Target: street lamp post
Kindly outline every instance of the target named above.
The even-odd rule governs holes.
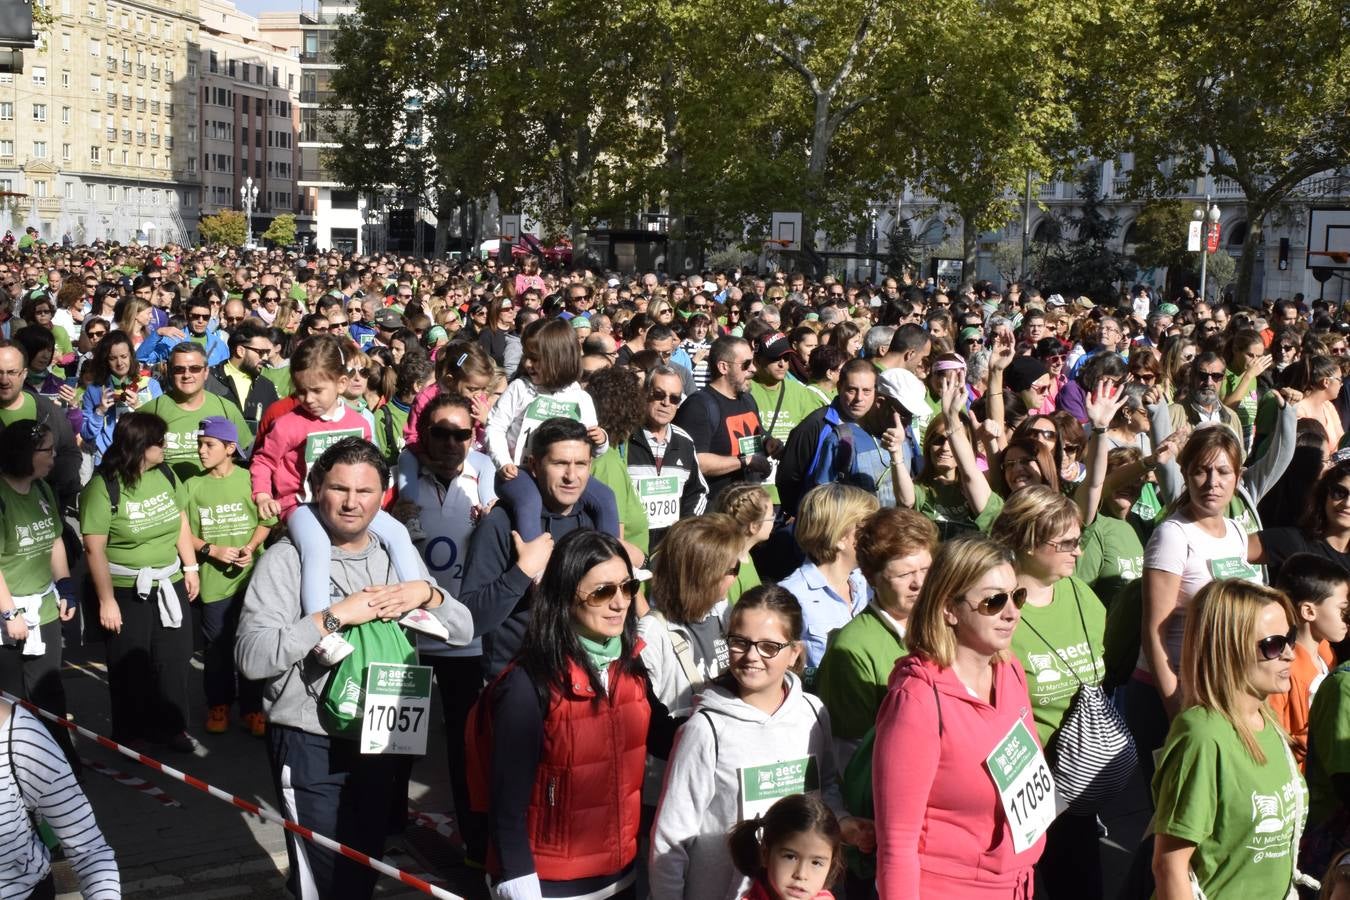
[[[1221,217],[1221,212],[1217,204],[1210,204],[1210,196],[1206,193],[1204,208],[1198,207],[1193,211],[1193,219],[1198,222],[1208,222],[1208,227],[1202,228],[1200,251],[1202,255],[1202,265],[1200,277],[1199,299],[1203,301],[1206,297],[1207,261],[1210,252],[1208,244],[1210,231],[1219,221]]]
[[[246,219],[246,247],[251,247],[253,243],[252,218],[253,210],[259,195],[259,189],[250,175],[245,181],[240,190],[241,199]]]

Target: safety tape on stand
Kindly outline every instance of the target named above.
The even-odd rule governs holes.
[[[278,825],[302,838],[371,868],[380,873],[441,900],[465,900],[460,897],[426,881],[316,832],[249,801],[215,787],[197,778],[78,725],[6,692],[0,691],[0,696],[42,718],[83,736],[107,748],[260,818]]]

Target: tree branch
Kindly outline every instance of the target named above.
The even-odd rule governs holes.
[[[852,42],[845,56],[843,63],[828,88],[828,93],[832,96],[849,76],[862,45],[865,40],[878,7],[879,0],[871,0],[860,20]]]
[[[865,95],[851,101],[832,114],[829,119],[828,126],[832,135],[845,120],[863,106],[878,99],[875,95]]]
[[[816,96],[822,92],[818,78],[795,52],[789,52],[764,34],[757,33],[753,36],[756,41],[779,57],[802,76],[808,87]]]

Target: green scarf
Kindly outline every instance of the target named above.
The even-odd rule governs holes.
[[[615,636],[603,642],[594,641],[579,633],[577,637],[585,653],[598,672],[605,673],[611,663],[619,658],[621,651],[621,637]]]

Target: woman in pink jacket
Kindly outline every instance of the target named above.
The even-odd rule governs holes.
[[[877,720],[873,778],[878,848],[877,881],[880,900],[940,899],[951,900],[1021,900],[1032,896],[1033,868],[1044,847],[1043,834],[1054,814],[1053,788],[1036,735],[1024,671],[1009,649],[1026,592],[1018,588],[1009,552],[985,538],[973,536],[944,543],[935,558],[909,621],[907,640],[910,655],[898,660]],[[1002,794],[989,765],[995,765],[1005,786]],[[1009,819],[1004,795],[1014,814]]]

